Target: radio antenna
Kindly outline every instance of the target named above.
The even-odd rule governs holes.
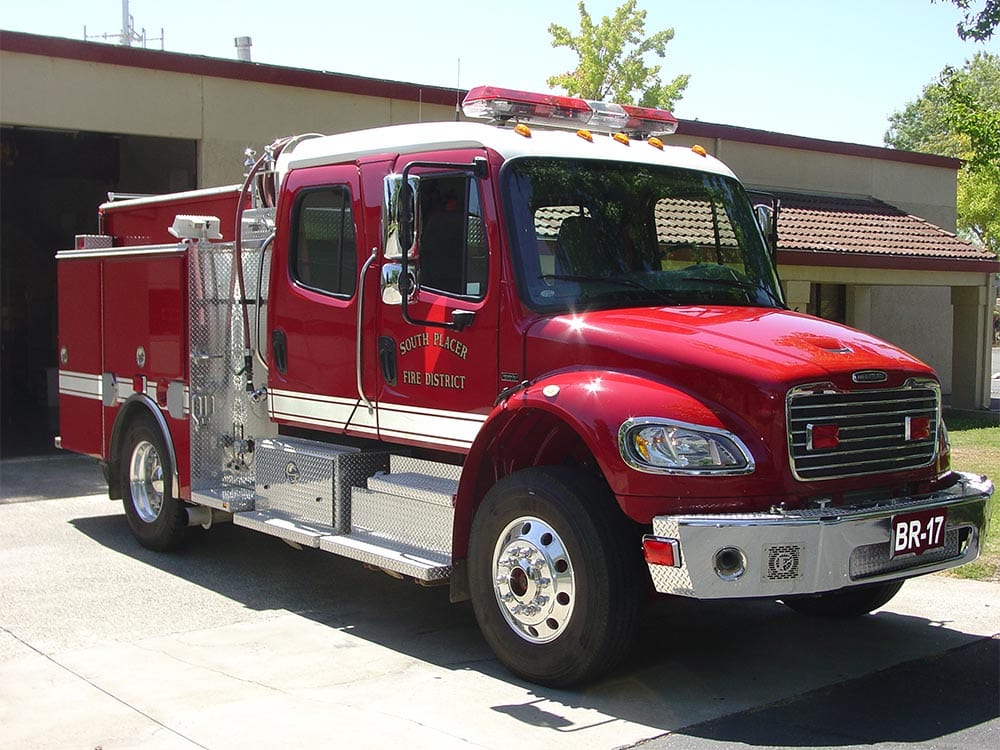
[[[461,60],[459,57],[457,60],[456,94],[455,119],[457,123],[460,119],[460,96],[461,88],[460,84],[461,70]]]

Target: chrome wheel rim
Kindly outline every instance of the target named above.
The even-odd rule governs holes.
[[[575,604],[575,575],[572,563],[559,534],[546,522],[536,517],[521,517],[510,523],[499,536],[493,555],[494,591],[501,612],[509,626],[522,638],[533,643],[546,643],[560,636],[569,624]]]
[[[136,445],[132,452],[129,466],[130,496],[138,517],[145,523],[152,523],[157,519],[162,509],[164,498],[164,485],[163,466],[156,447],[148,441],[142,441]]]

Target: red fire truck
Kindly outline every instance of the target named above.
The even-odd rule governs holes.
[[[908,577],[961,565],[978,557],[992,485],[987,478],[951,472],[939,381],[929,366],[873,336],[787,309],[774,267],[776,205],[756,206],[731,171],[701,148],[665,145],[677,121],[667,112],[480,86],[467,95],[464,114],[492,122],[427,123],[280,140],[249,158],[243,185],[110,201],[99,208],[100,230],[58,254],[61,447],[96,457],[137,541],[155,551],[176,548],[189,528],[227,521],[428,584],[448,582],[453,601],[471,600],[484,637],[515,674],[553,686],[589,680],[611,668],[629,648],[644,601],[651,592],[708,599],[766,596],[813,615],[856,616],[886,604]]]

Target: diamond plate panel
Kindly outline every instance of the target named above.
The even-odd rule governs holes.
[[[653,564],[648,564],[649,571],[656,591],[663,593],[668,593],[689,596],[693,596],[695,592],[686,564],[679,568]],[[654,535],[665,538],[680,539],[679,526],[675,520],[663,517],[654,518],[653,529]],[[684,550],[680,549],[683,563]]]
[[[244,309],[237,299],[238,285],[234,276],[235,244],[199,242],[190,244],[188,251],[189,333],[189,408],[192,493],[208,498],[225,496],[227,510],[244,511],[254,508],[253,440],[276,435],[276,427],[270,423],[264,401],[254,401],[246,389],[244,353],[248,350],[244,327]],[[258,277],[268,278],[270,253],[262,248],[262,239],[250,239],[241,250],[246,299],[256,299]],[[263,367],[255,370],[254,387],[264,385]],[[252,333],[254,321],[254,306],[248,306]]]
[[[891,558],[888,542],[862,546],[855,549],[850,557],[850,577],[855,580],[920,566],[960,557],[965,553],[963,542],[969,536],[969,528],[964,529],[951,529],[946,531],[944,544],[941,548],[926,551],[919,555]]]
[[[454,514],[453,507],[423,501],[415,498],[355,488],[352,498],[352,534],[360,531],[395,542],[403,543],[418,549],[450,555]]]
[[[353,487],[362,487],[370,475],[387,467],[388,455],[381,453],[364,453],[357,450],[311,441],[283,438],[262,440],[258,445],[256,452],[256,509],[268,511],[281,511],[294,518],[330,526],[339,533],[349,533],[351,524],[351,491]]]

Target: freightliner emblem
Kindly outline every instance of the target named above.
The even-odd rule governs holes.
[[[887,378],[887,374],[882,371],[871,370],[867,371],[859,371],[852,374],[852,381],[859,384],[870,383],[879,383],[886,382]]]

